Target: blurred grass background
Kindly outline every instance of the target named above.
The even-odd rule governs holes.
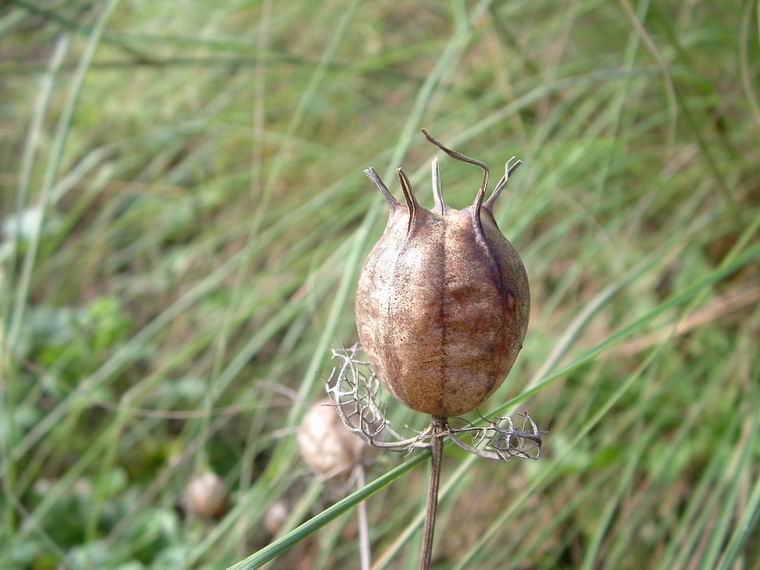
[[[525,258],[534,306],[524,349],[508,380],[482,411],[527,409],[548,432],[542,461],[492,464],[446,450],[435,568],[758,568],[760,499],[759,378],[760,75],[757,1],[598,0],[361,2],[11,0],[0,7],[0,248],[2,497],[0,501],[0,569],[225,568],[257,552],[241,568],[278,555],[271,568],[358,568],[354,495],[339,505],[310,474],[298,454],[294,434],[304,410],[321,397],[331,346],[354,343],[353,293],[360,265],[385,224],[384,204],[360,171],[373,164],[391,184],[393,168],[404,165],[424,205],[433,204],[428,173],[434,150],[417,132],[423,126],[452,147],[489,163],[496,174],[512,153],[525,161],[495,210],[500,227]],[[416,568],[428,455],[420,451],[409,458],[382,453],[368,472],[370,536],[376,568]],[[193,477],[211,470],[230,490],[229,507],[218,520],[204,520],[182,509],[182,491]],[[478,170],[446,159],[441,165],[447,200],[456,208],[471,203],[478,185]],[[395,406],[390,411],[397,425],[422,426],[424,419]],[[273,504],[289,515],[277,529],[264,524]]]

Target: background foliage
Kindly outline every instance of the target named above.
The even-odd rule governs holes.
[[[422,125],[451,146],[488,162],[495,173],[512,153],[525,160],[497,209],[498,223],[524,256],[532,287],[533,311],[524,351],[508,380],[483,410],[527,408],[549,433],[542,462],[493,465],[447,450],[435,562],[438,568],[750,568],[759,563],[760,461],[758,373],[760,176],[757,2],[586,0],[402,2],[13,0],[0,7],[0,302],[2,490],[0,501],[0,568],[225,568],[258,551],[238,568],[278,556],[276,568],[357,568],[356,501],[375,491],[368,505],[376,567],[415,568],[428,455],[378,455],[365,490],[331,506],[350,491],[327,493],[301,463],[293,435],[305,408],[321,397],[330,346],[355,342],[352,297],[359,266],[384,226],[384,205],[360,171],[371,163],[391,182],[393,169],[403,163],[425,204],[432,204],[427,165],[435,151],[417,132]],[[183,511],[181,497],[188,480],[210,469],[230,488],[230,507],[219,520],[204,521]],[[474,199],[478,169],[444,160],[443,175],[448,201],[460,208]],[[274,537],[262,522],[275,502],[290,515]],[[424,419],[392,407],[397,425],[419,426]]]

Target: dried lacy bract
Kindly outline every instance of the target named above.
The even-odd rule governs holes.
[[[455,444],[469,452],[486,459],[506,461],[514,457],[536,459],[540,457],[542,441],[541,433],[534,421],[527,413],[522,414],[517,422],[508,416],[498,416],[492,419],[481,418],[482,426],[461,418],[448,418],[443,429],[434,434],[432,424],[421,433],[405,438],[394,429],[386,418],[385,409],[378,404],[379,381],[367,362],[360,358],[361,346],[357,344],[349,348],[332,349],[332,356],[336,363],[326,383],[326,390],[335,407],[337,414],[347,429],[374,447],[398,451],[410,451],[416,448],[429,448],[433,437],[450,437]]]

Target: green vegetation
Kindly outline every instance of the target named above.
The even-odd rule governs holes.
[[[384,226],[384,204],[361,170],[373,164],[388,182],[402,163],[426,206],[432,204],[428,165],[434,150],[418,132],[423,125],[448,145],[489,163],[496,176],[513,153],[525,161],[496,210],[498,223],[526,261],[534,307],[524,349],[508,380],[481,412],[528,410],[547,433],[543,460],[495,465],[447,447],[435,548],[435,568],[748,568],[760,565],[760,351],[760,144],[760,13],[757,2],[578,1],[324,2],[151,2],[144,0],[13,0],[0,7],[0,479],[0,569],[252,568],[274,558],[273,568],[358,568],[355,506],[367,497],[373,557],[378,568],[416,568],[429,454],[379,454],[362,490],[329,496],[300,460],[294,434],[305,408],[321,397],[331,346],[356,342],[352,295],[361,263]],[[216,521],[186,513],[181,496],[189,480],[211,469],[230,489],[229,507]],[[446,200],[460,208],[475,198],[480,171],[442,158]],[[392,403],[389,412],[396,426],[420,427],[427,420]],[[263,522],[275,502],[290,514],[274,536]]]

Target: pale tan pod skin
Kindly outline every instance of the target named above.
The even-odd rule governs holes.
[[[402,205],[378,184],[390,208],[389,220],[383,235],[370,253],[361,272],[356,298],[356,314],[359,337],[373,370],[394,396],[412,409],[439,417],[457,416],[469,412],[488,398],[504,381],[520,351],[529,320],[530,296],[527,275],[519,254],[498,228],[492,213],[492,199],[481,206],[482,194],[473,206],[460,210],[447,208],[438,189],[434,211],[422,208],[417,202],[403,173],[399,171],[406,203]]]
[[[343,426],[330,400],[322,400],[313,405],[304,416],[298,432],[298,442],[302,456],[313,472],[321,476],[330,477],[345,477],[350,473],[352,468],[361,461],[364,445],[363,441],[352,434]]]
[[[215,518],[221,516],[224,512],[228,504],[228,490],[223,480],[214,473],[209,471],[206,471],[193,478],[188,484],[184,492],[183,501],[186,509],[190,512],[198,516],[206,518]]]

